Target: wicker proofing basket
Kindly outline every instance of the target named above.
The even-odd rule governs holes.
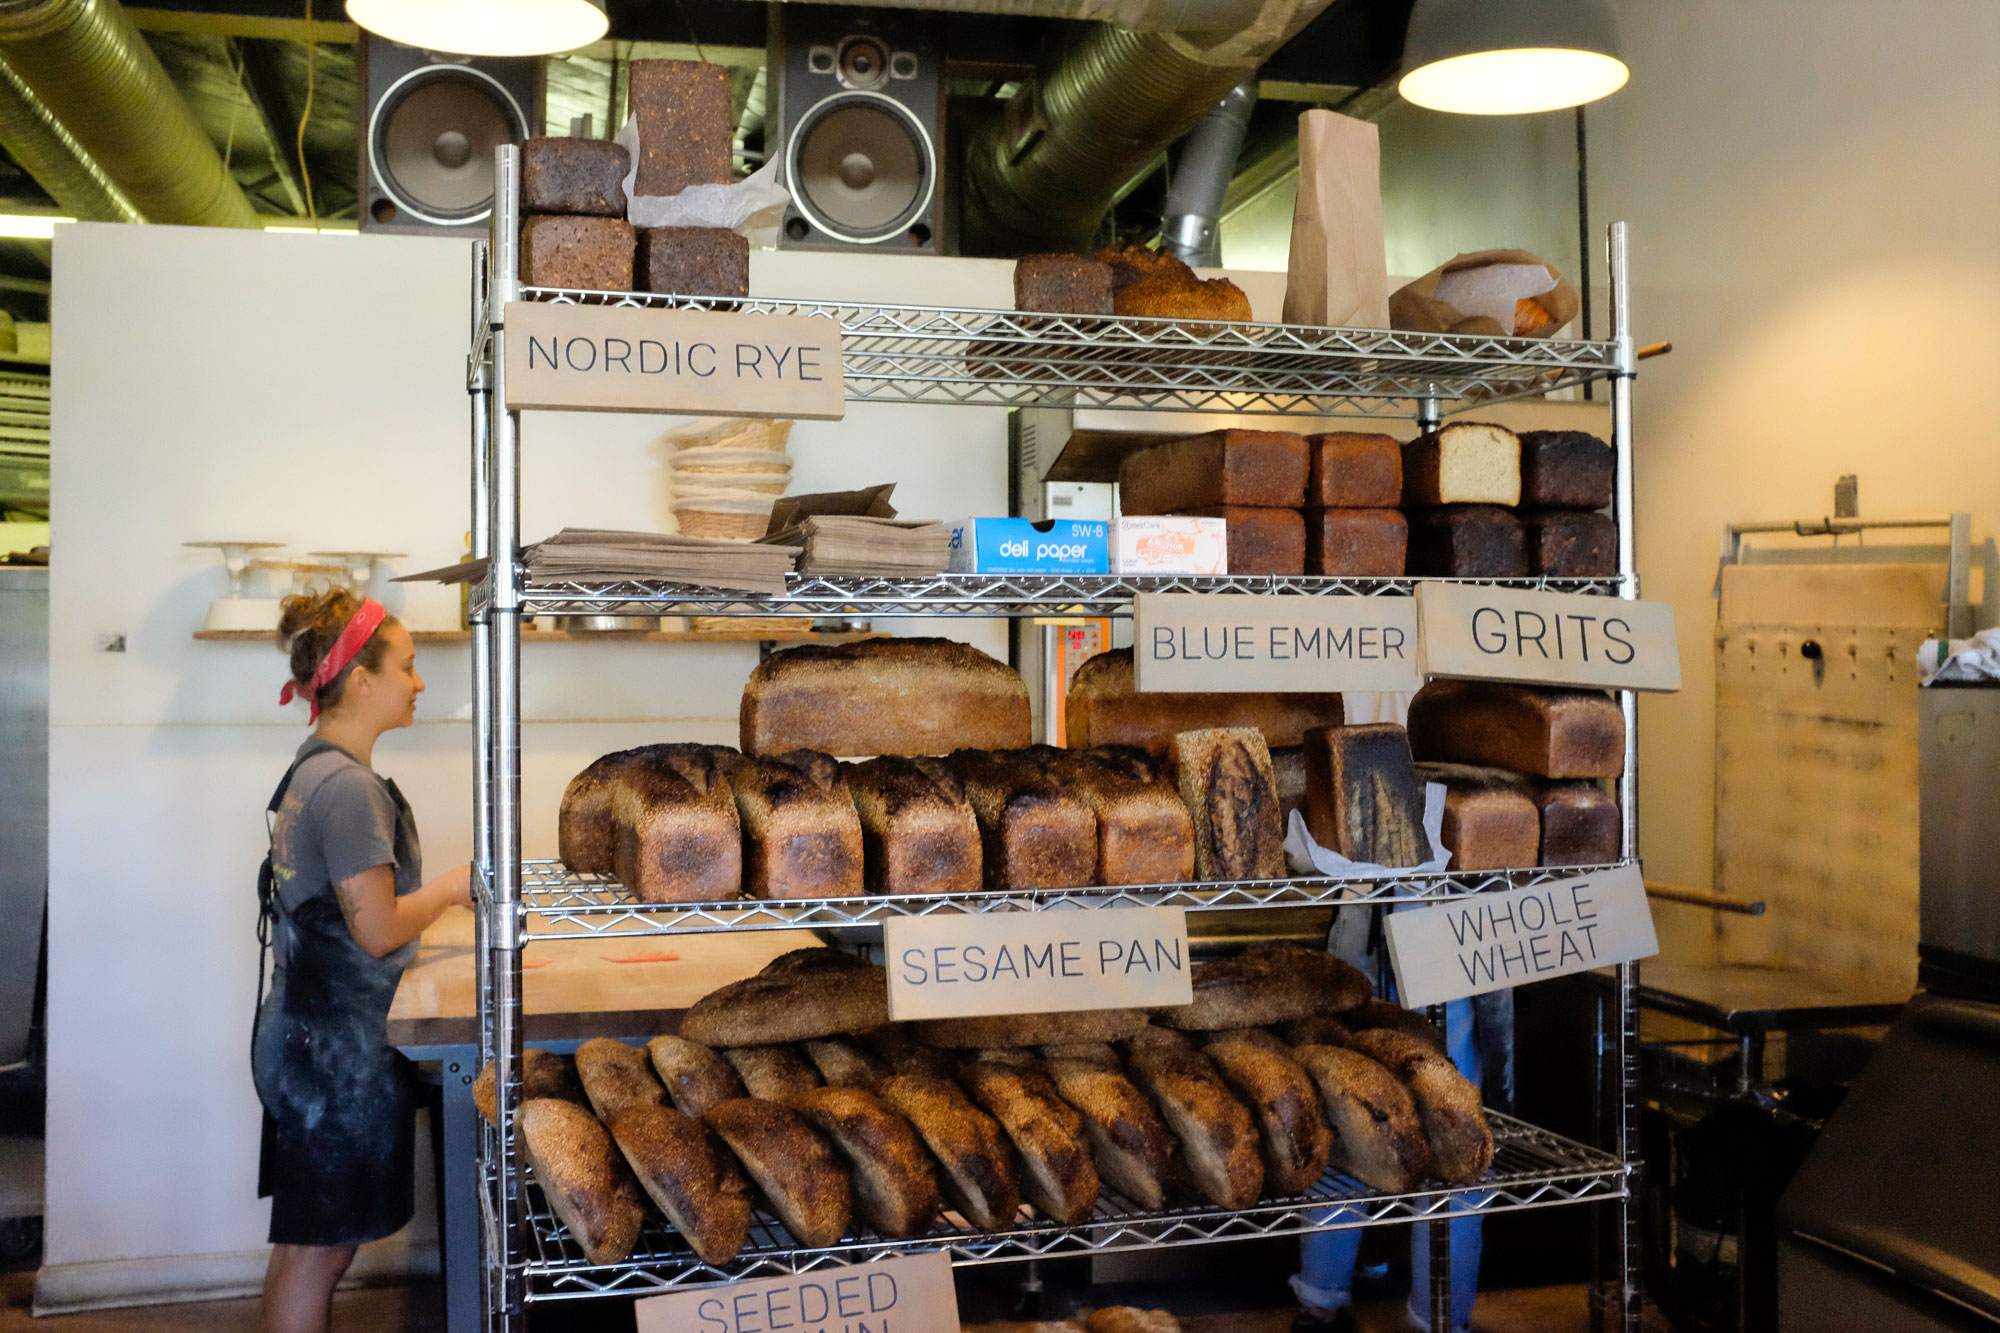
[[[753,495],[741,498],[717,493],[678,497],[672,504],[680,533],[685,536],[751,541],[763,536],[768,526],[773,496]]]

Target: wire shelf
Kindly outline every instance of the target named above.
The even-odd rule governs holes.
[[[1023,313],[1010,311],[753,298],[733,299],[527,287],[520,299],[545,303],[813,316],[835,319],[842,327],[846,395],[850,400],[963,405],[1225,410],[1239,412],[1350,416],[1412,415],[1411,403],[1435,398],[1446,411],[1581,385],[1616,373],[1617,344],[1608,342],[1435,334],[1262,323]]]
[[[527,917],[524,940],[625,937],[735,930],[853,927],[875,925],[896,917],[1141,907],[1250,908],[1437,902],[1561,881],[1614,868],[1594,866],[1405,875],[1371,881],[1319,877],[943,894],[781,899],[746,898],[700,903],[642,903],[610,876],[573,874],[556,860],[524,861],[520,904]]]
[[[897,1242],[854,1230],[828,1249],[801,1249],[769,1214],[757,1213],[745,1250],[724,1265],[708,1265],[657,1217],[650,1218],[630,1259],[614,1265],[591,1265],[531,1180],[523,1190],[529,1233],[525,1269],[527,1299],[543,1301],[654,1294],[698,1285],[800,1273],[902,1254],[944,1250],[955,1264],[974,1264],[1241,1240],[1621,1199],[1626,1194],[1626,1169],[1615,1157],[1490,1111],[1496,1142],[1495,1166],[1485,1179],[1465,1187],[1432,1182],[1405,1194],[1383,1194],[1332,1170],[1304,1194],[1263,1200],[1246,1210],[1229,1211],[1202,1204],[1146,1212],[1106,1189],[1090,1222],[1072,1228],[1040,1220],[1029,1207],[1004,1231],[983,1232],[946,1218],[924,1236]]]
[[[1623,586],[1621,578],[1436,579],[1250,575],[1189,576],[942,574],[910,578],[832,577],[792,573],[782,596],[646,581],[566,581],[529,584],[522,592],[522,615],[609,614],[734,616],[738,615],[964,617],[1035,615],[1129,616],[1138,593],[1230,593],[1289,596],[1410,596],[1420,581],[1616,596]],[[483,582],[474,592],[474,611],[484,612],[489,594]]]

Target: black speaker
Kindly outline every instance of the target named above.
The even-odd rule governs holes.
[[[493,150],[502,143],[519,143],[536,131],[541,109],[541,61],[534,59],[473,58],[421,51],[365,33],[361,33],[359,84],[366,94],[359,136],[359,225],[362,230],[416,233],[467,231],[484,226],[493,207]]]
[[[781,177],[793,198],[780,231],[779,248],[943,253],[943,93],[941,31],[937,17],[924,11],[784,4],[771,6],[768,71],[776,105],[766,122],[777,127],[775,142],[767,135],[767,151],[782,155]]]

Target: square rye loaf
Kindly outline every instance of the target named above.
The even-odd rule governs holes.
[[[1296,509],[1304,504],[1308,471],[1308,449],[1304,437],[1292,433],[1230,429],[1159,444],[1130,455],[1121,464],[1119,478],[1121,512],[1135,516],[1195,511],[1218,506],[1247,506]]]
[[[733,114],[728,70],[721,65],[681,60],[636,60],[629,67],[629,100],[637,125],[639,148],[634,193],[645,196],[672,196],[693,185],[729,183],[733,177]]]

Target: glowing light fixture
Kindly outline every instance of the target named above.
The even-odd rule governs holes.
[[[384,38],[421,49],[470,55],[529,56],[569,51],[602,38],[609,28],[602,0],[346,0],[347,16],[361,27]]]
[[[56,224],[76,221],[68,217],[52,215],[29,214],[25,215],[0,215],[0,237],[20,239],[52,239]]]
[[[1630,72],[1618,55],[1616,24],[1605,0],[1417,0],[1409,21],[1399,93],[1405,100],[1429,109],[1468,114],[1499,115],[1547,111],[1576,106],[1605,97],[1625,85]]]

